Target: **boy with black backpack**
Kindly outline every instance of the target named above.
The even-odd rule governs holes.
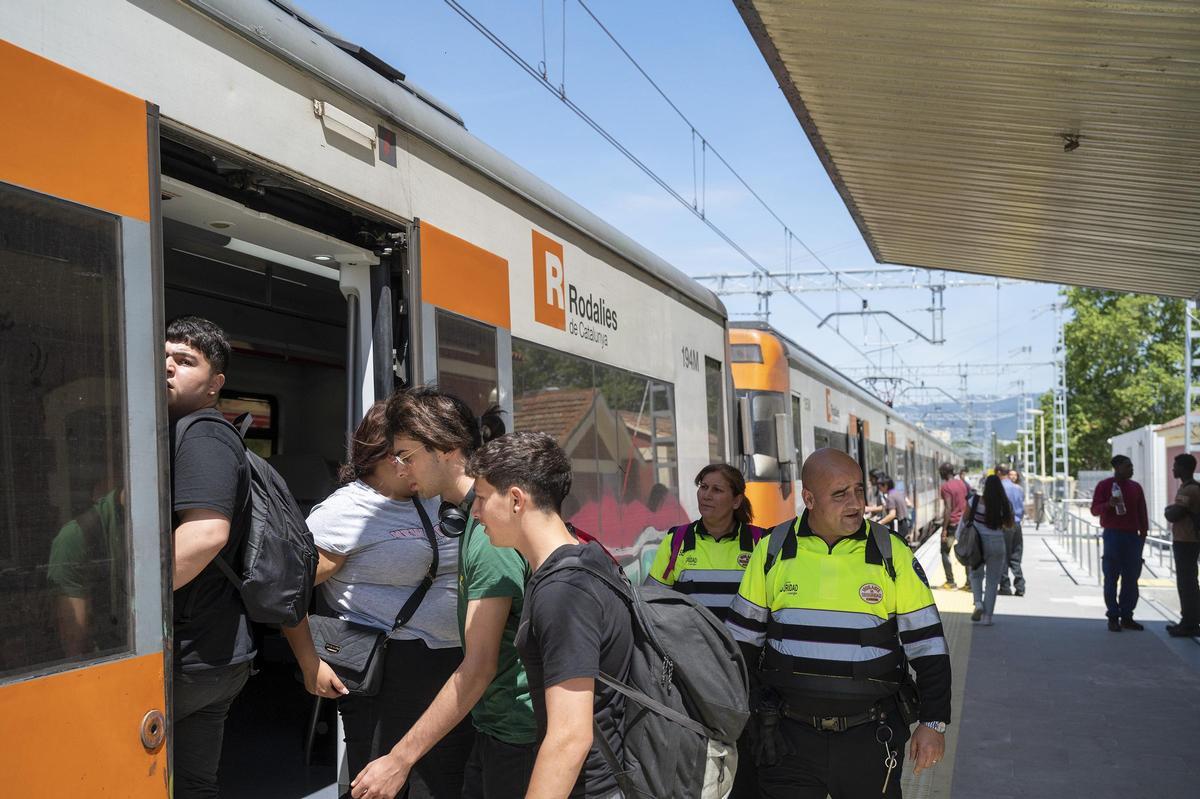
[[[216,410],[231,349],[223,331],[209,320],[187,315],[171,321],[166,331],[165,364],[168,415],[171,423],[173,539],[174,651],[172,719],[175,798],[218,796],[217,777],[225,720],[232,702],[245,685],[257,647],[243,591],[258,588],[253,609],[279,614],[254,620],[293,624],[304,616],[316,557],[307,528],[296,530],[298,541],[286,541],[273,536],[284,523],[282,503],[295,504],[272,470],[263,463],[259,477],[276,481],[266,504],[251,497],[261,493],[239,432]],[[331,669],[316,657],[306,625],[286,631],[312,692],[318,684],[341,686]],[[246,541],[253,538],[259,567],[254,574],[245,574]],[[260,588],[273,577],[279,583],[264,595]],[[280,559],[279,544],[297,550]]]
[[[632,622],[628,603],[604,580],[624,581],[619,569],[597,542],[579,544],[558,513],[571,485],[571,461],[551,437],[543,433],[513,433],[486,444],[472,455],[466,472],[475,479],[474,512],[495,546],[517,548],[532,568],[516,643],[527,671],[540,742],[527,796],[601,798],[620,795],[617,777],[607,757],[622,761],[625,698],[599,678],[603,673],[624,681],[627,677],[633,652]]]

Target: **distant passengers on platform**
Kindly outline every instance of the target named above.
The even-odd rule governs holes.
[[[1013,524],[1004,530],[1007,552],[1007,564],[1002,573],[999,591],[1001,595],[1023,596],[1025,592],[1025,581],[1021,564],[1023,553],[1023,536],[1022,525],[1025,507],[1025,492],[1020,483],[1019,472],[1006,464],[997,466],[997,474],[1000,478],[1012,508],[1013,516]],[[1012,574],[1012,583],[1009,579],[1010,569]]]
[[[1007,569],[1007,549],[1004,530],[1013,524],[1013,510],[1001,480],[993,473],[985,479],[983,494],[972,499],[959,527],[958,536],[962,536],[966,525],[973,524],[979,534],[983,558],[982,562],[970,572],[970,577],[975,607],[971,619],[989,627],[993,622],[994,607],[1002,573]]]
[[[1114,470],[1114,476],[1101,481],[1094,490],[1091,508],[1092,515],[1100,517],[1103,539],[1103,590],[1107,611],[1108,629],[1113,632],[1145,629],[1132,617],[1139,598],[1138,580],[1142,569],[1142,555],[1149,524],[1144,492],[1140,484],[1132,480],[1134,469],[1132,462],[1127,456],[1117,455],[1110,460]]]
[[[942,523],[940,549],[944,575],[944,581],[941,587],[946,590],[953,590],[957,587],[952,565],[952,560],[949,555],[953,548],[958,525],[965,511],[969,491],[966,482],[955,477],[953,466],[949,463],[944,463],[938,468],[941,479],[940,496],[942,503]],[[969,585],[969,575],[964,575],[964,584]]]

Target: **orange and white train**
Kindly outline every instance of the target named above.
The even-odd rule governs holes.
[[[217,321],[235,344],[221,409],[256,417],[247,443],[277,467],[303,506],[330,493],[347,438],[369,405],[401,386],[436,381],[478,410],[497,403],[509,412],[511,428],[551,431],[571,456],[576,478],[567,514],[620,555],[635,580],[664,529],[697,514],[690,478],[705,464],[739,457],[733,382],[748,395],[752,419],[755,504],[771,514],[787,513],[796,491],[768,438],[780,414],[795,412],[798,453],[824,443],[885,447],[884,458],[902,459],[916,480],[934,446],[834,373],[792,364],[790,345],[764,331],[732,330],[735,355],[756,342],[763,354],[762,375],[742,356],[730,364],[727,314],[711,292],[469,134],[458,115],[383,61],[279,0],[7,0],[0,7],[0,265],[0,474],[0,763],[6,795],[164,797],[170,790],[171,525],[162,339],[166,319],[189,312]],[[277,641],[264,640],[262,668],[234,707],[223,768],[255,795],[307,795],[330,782],[318,752],[331,709],[313,704],[282,659],[271,665]],[[91,632],[84,641],[63,634],[72,619]]]

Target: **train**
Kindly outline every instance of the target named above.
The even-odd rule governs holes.
[[[480,412],[496,404],[507,412],[510,429],[550,431],[571,457],[576,479],[565,514],[604,542],[637,580],[666,528],[698,514],[690,478],[708,462],[742,460],[752,471],[752,499],[769,521],[795,512],[798,458],[816,446],[838,446],[913,483],[919,513],[934,506],[925,488],[933,460],[950,455],[876,399],[773,330],[735,324],[712,292],[470,134],[460,116],[387,62],[281,0],[17,0],[0,5],[0,66],[7,119],[0,127],[0,252],[5,268],[0,321],[0,463],[8,477],[0,491],[0,724],[6,782],[11,795],[167,796],[170,790],[171,512],[163,340],[165,320],[184,313],[207,317],[224,327],[235,348],[219,406],[226,415],[253,414],[246,445],[275,465],[305,509],[331,493],[347,439],[368,406],[401,386],[436,382]],[[240,726],[225,752],[257,766],[269,724],[306,726],[306,763],[321,710],[284,669],[279,680],[254,679],[243,700],[270,709]],[[86,613],[95,634],[87,647],[63,639],[61,616]],[[274,781],[305,777],[300,767],[271,769]],[[72,597],[61,590],[66,571],[79,583]],[[783,427],[795,431],[793,446],[780,448]]]

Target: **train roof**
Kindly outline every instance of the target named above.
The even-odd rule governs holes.
[[[828,383],[860,398],[878,411],[908,424],[932,441],[948,449],[952,446],[936,438],[926,429],[914,424],[876,395],[813,353],[768,324],[763,322],[742,320],[729,322],[729,327],[733,329],[757,330],[773,335],[783,343],[790,363],[813,374]]]
[[[362,104],[584,234],[626,260],[651,277],[724,320],[728,315],[722,301],[712,292],[663,259],[468,132],[461,117],[451,108],[417,87],[407,76],[381,59],[330,30],[284,0],[182,0],[191,7],[342,94]]]

